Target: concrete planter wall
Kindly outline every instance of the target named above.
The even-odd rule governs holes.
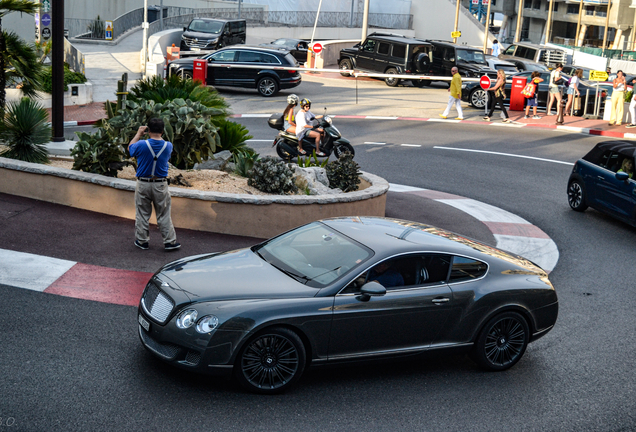
[[[64,92],[64,106],[81,105],[85,105],[93,102],[93,85],[89,82],[82,84],[68,84],[68,91]],[[52,98],[51,94],[38,91],[38,96],[35,100],[41,104],[45,108],[52,108]],[[13,102],[18,101],[24,96],[21,90],[17,89],[6,89],[6,98],[7,102]],[[77,90],[77,95],[73,96],[73,90],[74,86]]]
[[[296,196],[264,196],[198,191],[175,187],[170,188],[172,199],[172,217],[175,227],[237,235],[267,238],[314,220],[339,216],[385,216],[386,196],[389,186],[387,181],[370,173],[363,173],[362,179],[370,185],[364,190],[338,195]],[[135,220],[134,196],[135,182],[76,171],[0,158],[0,192],[64,205]]]

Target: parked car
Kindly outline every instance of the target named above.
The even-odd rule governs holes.
[[[486,93],[480,86],[478,82],[470,82],[462,84],[462,100],[469,103],[476,108],[484,108],[486,100]],[[549,78],[551,72],[542,72],[540,76],[544,81],[539,84],[538,89],[538,105],[539,109],[547,109]],[[581,81],[578,87],[584,99],[587,90],[589,90],[588,106],[587,113],[593,113],[594,109],[596,89],[595,83],[590,81]],[[506,96],[505,105],[509,104],[512,85],[512,77],[518,76],[525,77],[528,83],[532,72],[526,71],[507,77],[507,83],[505,87]],[[599,92],[601,99],[601,110],[604,105],[604,101],[607,96],[607,92],[602,90]],[[584,109],[574,110],[574,115],[583,115]],[[564,80],[568,80],[570,77],[563,73]],[[557,109],[555,104],[554,109]]]
[[[497,71],[489,67],[482,50],[462,45],[454,44],[448,41],[434,40],[428,40],[433,46],[433,55],[429,72],[432,76],[451,76],[451,69],[457,66],[459,74],[463,76],[477,78],[487,74],[492,79],[496,79],[497,75]]]
[[[430,43],[419,39],[410,38],[399,35],[380,33],[371,33],[363,43],[354,45],[354,47],[341,50],[338,62],[339,68],[343,70],[356,70],[386,74],[411,74],[422,75],[430,69],[429,65],[431,60],[432,47]],[[385,83],[389,86],[394,87],[400,84],[401,80],[396,78],[386,78]],[[427,84],[424,80],[413,80],[413,85],[420,86]],[[344,76],[349,76],[349,73],[340,73]]]
[[[181,51],[192,51],[213,50],[221,48],[225,46],[239,44],[244,44],[246,39],[246,20],[229,20],[205,18],[195,18],[190,21],[188,26],[184,27],[180,45]]]
[[[487,63],[490,68],[496,70],[500,70],[500,69],[505,71],[507,75],[512,74],[518,73],[519,71],[515,64],[510,62],[491,55],[485,55],[485,59]]]
[[[502,371],[514,366],[522,357],[528,344],[547,334],[555,325],[558,313],[558,297],[545,271],[526,259],[447,231],[419,223],[376,217],[342,217],[313,222],[246,249],[183,258],[164,266],[152,276],[142,295],[138,311],[138,330],[141,342],[152,354],[171,365],[195,372],[233,376],[247,389],[260,393],[279,393],[295,385],[307,367],[361,360],[365,361],[443,352],[469,352],[473,360],[485,370]]]
[[[513,60],[515,61],[509,61],[512,63],[521,71],[527,71],[531,72],[536,71],[542,72],[551,70],[544,64],[528,60],[518,59]]]
[[[557,63],[566,64],[567,56],[565,51],[558,49],[548,47],[541,45],[524,42],[510,44],[499,56],[499,58],[507,60],[517,64],[518,69],[524,69],[516,62],[519,60],[529,60],[535,62],[544,64],[551,68],[555,67]]]
[[[636,154],[636,142],[628,141],[606,141],[598,144],[581,159],[576,162],[568,181],[567,190],[568,203],[573,210],[582,212],[586,210],[588,206],[614,217],[636,227],[636,179],[630,178],[627,172],[618,172],[625,160],[631,161],[633,167]]]
[[[281,89],[291,89],[301,84],[301,76],[299,72],[294,70],[276,70],[265,68],[241,68],[241,65],[276,67],[298,67],[297,62],[289,52],[261,47],[241,46],[231,46],[202,57],[208,64],[206,85],[254,88],[263,96],[267,97],[275,95]],[[168,75],[177,74],[185,78],[193,78],[193,58],[185,58],[170,62],[168,69]],[[215,63],[225,65],[222,67],[214,67]]]
[[[301,64],[305,63],[307,61],[308,43],[306,40],[281,38],[268,43],[258,45],[274,49],[284,49],[288,50],[297,61]]]

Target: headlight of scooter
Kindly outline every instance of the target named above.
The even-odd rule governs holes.
[[[325,122],[329,124],[330,126],[332,125],[332,121],[331,117],[327,116],[324,117]]]

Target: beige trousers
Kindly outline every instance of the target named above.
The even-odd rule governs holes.
[[[176,235],[171,218],[171,199],[167,182],[144,182],[137,180],[136,185],[135,197],[136,211],[136,220],[135,224],[136,232],[136,239],[143,244],[149,241],[149,220],[154,206],[158,227],[162,237],[164,244],[171,243],[176,241]]]
[[[624,91],[614,91],[612,95],[611,102],[611,113],[609,123],[616,123],[616,125],[621,125],[624,113]]]

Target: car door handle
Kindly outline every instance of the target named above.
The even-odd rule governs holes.
[[[601,176],[597,176],[597,178],[598,180],[605,181],[605,177]]]
[[[451,300],[448,298],[436,298],[432,300],[433,303],[438,304],[449,302]]]

